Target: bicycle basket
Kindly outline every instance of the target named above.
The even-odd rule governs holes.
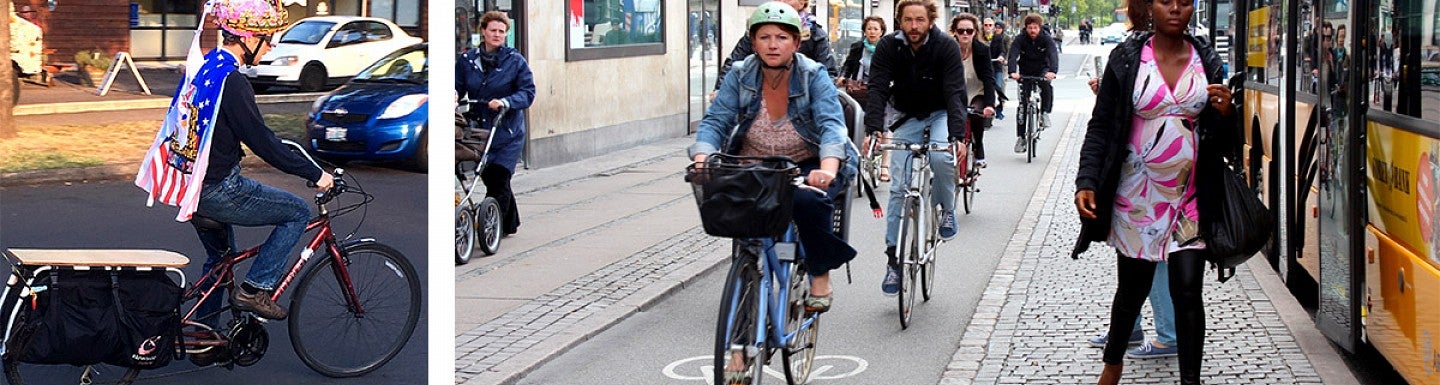
[[[793,163],[784,158],[756,158],[715,155],[703,167],[687,166],[687,179],[692,183],[703,226],[707,234],[720,237],[737,238],[775,237],[783,234],[791,221],[795,186],[789,181],[799,172]]]

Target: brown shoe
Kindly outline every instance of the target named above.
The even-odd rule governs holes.
[[[245,293],[245,290],[241,288],[235,288],[232,292],[231,303],[238,310],[255,312],[260,317],[273,320],[284,320],[288,315],[287,311],[274,302],[271,298],[271,292],[267,290],[260,290],[253,294]]]

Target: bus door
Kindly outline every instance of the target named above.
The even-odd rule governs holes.
[[[1347,1],[1315,0],[1317,28],[1307,58],[1315,61],[1309,74],[1317,82],[1313,92],[1317,96],[1311,152],[1313,159],[1309,164],[1302,163],[1302,183],[1308,182],[1308,208],[1301,215],[1311,216],[1304,222],[1319,236],[1307,240],[1305,248],[1318,251],[1317,308],[1315,315],[1317,326],[1325,335],[1344,349],[1353,352],[1359,338],[1359,302],[1363,275],[1361,225],[1363,177],[1358,170],[1363,166],[1360,123],[1350,117],[1364,113],[1352,95],[1362,95],[1353,79],[1362,75],[1356,69],[1359,31],[1366,30]],[[1302,147],[1302,160],[1307,155]]]

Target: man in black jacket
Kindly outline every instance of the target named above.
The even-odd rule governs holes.
[[[881,39],[872,58],[865,122],[867,132],[874,133],[887,129],[883,124],[886,104],[890,103],[901,115],[894,125],[893,140],[899,143],[925,143],[944,144],[967,140],[965,82],[960,52],[956,40],[934,25],[939,11],[933,0],[902,0],[896,7],[899,30]],[[882,289],[888,296],[899,292],[899,279],[895,255],[896,235],[899,229],[901,207],[910,172],[908,156],[893,156],[891,165],[893,178],[887,216],[886,244],[889,263]],[[935,183],[932,198],[942,205],[939,233],[942,238],[951,239],[957,232],[954,210],[954,183]],[[943,181],[954,180],[953,153],[932,151],[929,155],[934,179]],[[966,146],[958,146],[959,151],[964,151]]]
[[[1053,39],[1042,31],[1043,17],[1037,14],[1029,14],[1024,19],[1024,30],[1014,38],[1009,55],[1009,72],[1012,79],[1018,80],[1023,76],[1042,77],[1053,81],[1058,70],[1058,50]],[[1049,114],[1053,106],[1053,88],[1047,81],[1039,84],[1041,95],[1041,129],[1048,128],[1050,124]],[[1024,137],[1024,115],[1017,125],[1017,141],[1014,152],[1020,153],[1027,152],[1028,142]],[[1022,83],[1020,100],[1028,100],[1031,90]]]
[[[798,52],[824,66],[832,79],[838,79],[840,68],[836,65],[830,41],[828,35],[819,22],[813,21],[813,16],[807,12],[809,0],[779,0],[794,7],[802,16],[802,20],[809,26],[808,30],[802,32],[800,47]],[[726,74],[734,64],[753,54],[753,46],[749,34],[744,34],[732,49],[731,55],[723,63],[718,73],[712,92],[712,100],[714,96],[714,90],[718,90]]]

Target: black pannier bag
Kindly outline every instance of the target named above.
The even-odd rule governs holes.
[[[180,332],[179,308],[183,291],[164,271],[98,271],[53,270],[43,274],[34,282],[37,298],[21,298],[23,322],[15,323],[20,328],[6,344],[7,355],[21,362],[43,364],[91,365],[101,363],[131,368],[152,369],[166,366],[174,357]]]
[[[716,154],[702,167],[688,166],[687,178],[693,185],[703,227],[707,234],[720,237],[737,238],[775,237],[783,234],[791,222],[795,187],[790,180],[797,175],[798,169],[785,157],[748,158]]]

